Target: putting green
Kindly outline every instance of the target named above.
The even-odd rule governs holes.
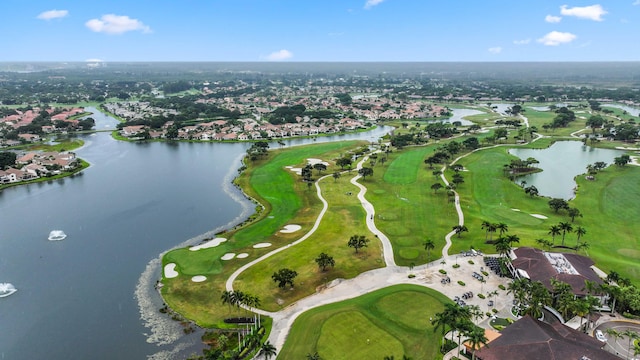
[[[446,296],[433,290],[415,285],[396,285],[366,294],[356,298],[312,309],[300,315],[295,321],[284,345],[280,352],[278,359],[303,359],[308,354],[318,353],[323,359],[382,359],[385,355],[400,358],[404,355],[417,359],[441,359],[438,349],[440,342],[440,332],[434,332],[430,320],[436,313],[442,311],[445,303],[450,301]]]

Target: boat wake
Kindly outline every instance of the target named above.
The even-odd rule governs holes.
[[[17,291],[13,284],[9,283],[0,283],[0,298],[7,297],[13,294]]]

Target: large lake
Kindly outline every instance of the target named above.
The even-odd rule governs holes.
[[[76,153],[93,165],[80,176],[7,189],[0,192],[0,281],[13,283],[19,292],[0,300],[0,359],[117,359],[176,358],[199,349],[197,336],[183,336],[178,324],[157,313],[162,301],[152,287],[160,275],[158,260],[160,254],[171,248],[195,243],[213,232],[240,221],[253,211],[253,207],[230,183],[250,143],[127,143],[113,140],[108,132],[82,136],[87,144]],[[375,141],[389,129],[379,128],[370,132],[309,139],[286,140],[287,146],[318,142],[360,139]],[[115,126],[115,119],[96,113],[97,130]],[[64,230],[68,236],[64,241],[53,242],[46,240],[49,232],[55,229]]]
[[[587,173],[586,165],[601,161],[611,165],[615,157],[622,155],[624,151],[596,148],[583,145],[581,141],[560,141],[545,149],[530,149],[518,148],[510,149],[509,153],[523,159],[533,157],[540,162],[537,166],[544,171],[516,178],[518,185],[524,180],[527,186],[535,186],[538,190],[540,195],[554,198],[571,199],[576,196],[574,191],[576,184],[574,178],[578,175]]]

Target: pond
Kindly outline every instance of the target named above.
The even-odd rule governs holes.
[[[533,157],[539,161],[538,167],[544,171],[516,178],[516,183],[520,184],[522,181],[526,181],[527,186],[534,185],[538,190],[540,195],[554,198],[571,199],[576,196],[574,190],[576,186],[574,179],[578,175],[586,173],[586,165],[601,161],[611,165],[615,157],[622,155],[624,151],[616,150],[595,148],[583,145],[581,141],[560,141],[545,149],[528,149],[518,148],[510,149],[509,153],[523,159]]]
[[[468,120],[464,119],[464,117],[481,114],[485,113],[482,111],[471,109],[451,109],[452,116],[450,118],[430,121],[436,123],[440,122],[452,124],[459,121],[462,126],[469,126],[475,124]]]
[[[631,107],[629,106],[618,104],[603,104],[602,107],[608,107],[620,109],[624,111],[625,111],[631,115],[636,117],[640,116],[640,109]]]

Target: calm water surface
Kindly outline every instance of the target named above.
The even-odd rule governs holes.
[[[538,190],[540,195],[555,198],[560,198],[568,200],[575,196],[574,189],[576,185],[574,179],[577,175],[586,174],[586,165],[601,161],[611,165],[615,157],[622,155],[623,151],[596,148],[585,146],[579,141],[560,141],[545,149],[528,149],[518,148],[510,149],[509,153],[523,159],[533,157],[539,161],[538,167],[544,171],[516,178],[518,184],[525,180],[527,186],[535,186]]]
[[[161,301],[151,286],[160,276],[158,255],[171,248],[197,242],[209,234],[242,220],[253,211],[253,206],[229,183],[240,165],[240,159],[250,144],[192,143],[133,143],[114,141],[107,132],[83,136],[86,145],[76,153],[93,165],[80,176],[50,182],[10,188],[0,192],[0,281],[13,283],[19,292],[0,300],[0,359],[131,359],[184,357],[188,352],[199,351],[197,336],[184,337],[176,324],[157,314]],[[319,138],[315,142],[361,139],[375,141],[388,130],[380,128],[372,132]],[[115,119],[95,113],[96,129],[105,129],[115,125]],[[53,229],[64,230],[68,236],[64,241],[50,242],[46,238]],[[298,139],[284,142],[288,145],[306,144],[314,141]]]

